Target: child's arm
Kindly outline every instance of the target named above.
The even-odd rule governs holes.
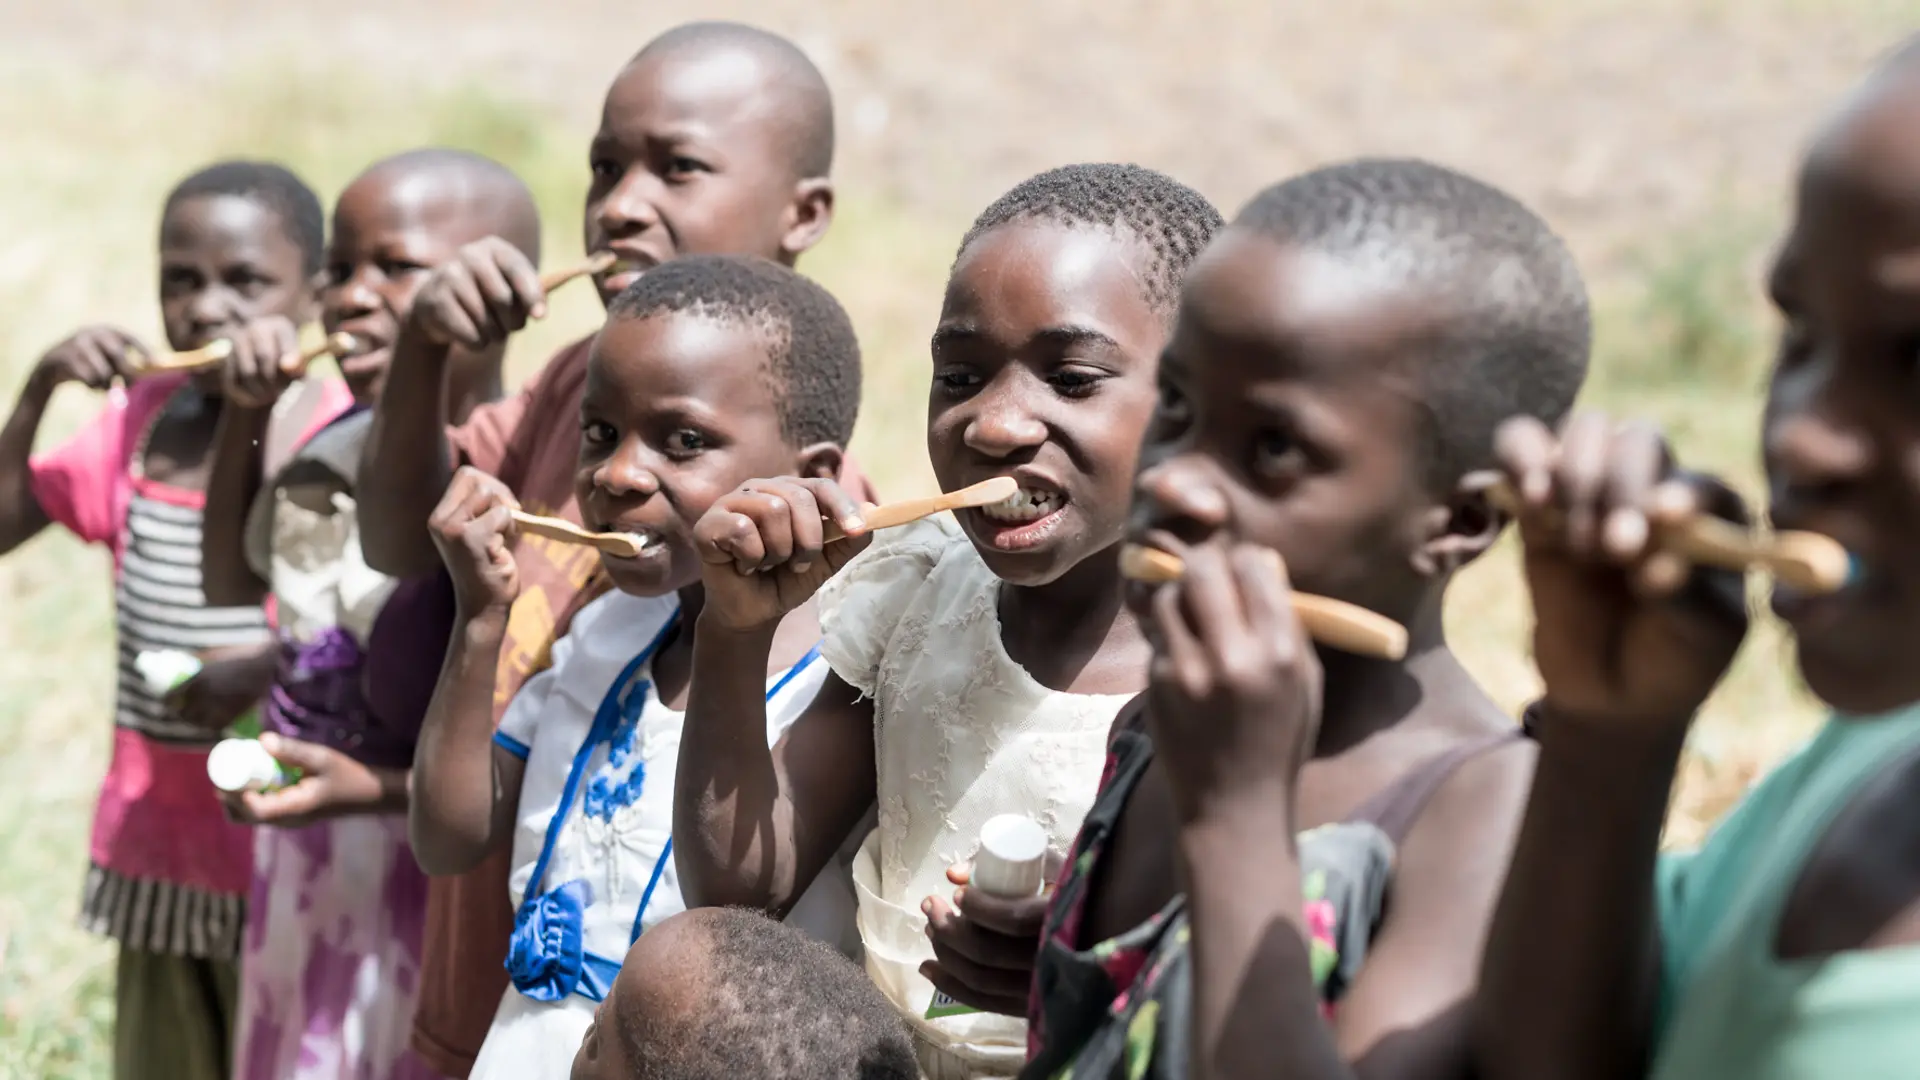
[[[747,906],[784,914],[799,898],[876,798],[872,703],[831,673],[811,705],[770,751],[766,742],[765,670],[776,629],[784,615],[804,603],[866,543],[856,503],[831,480],[754,481],[717,502],[696,528],[696,543],[704,563],[705,600],[696,628],[694,670],[678,765],[674,822],[676,858],[688,906]],[[822,512],[830,513],[853,539],[824,546]]]
[[[1742,577],[1695,570],[1650,546],[1655,526],[1705,512],[1744,521],[1744,509],[1726,487],[1678,479],[1658,435],[1585,414],[1571,421],[1559,439],[1535,421],[1510,421],[1498,439],[1503,471],[1528,508],[1520,516],[1528,579],[1536,615],[1534,653],[1546,687],[1539,718],[1540,758],[1518,843],[1489,936],[1473,1018],[1474,1064],[1488,1080],[1616,1078],[1643,1076],[1652,1051],[1652,1024],[1659,990],[1660,932],[1654,897],[1656,850],[1677,762],[1689,724],[1737,652],[1747,624]]]
[[[217,428],[203,520],[202,573],[206,603],[221,607],[254,605],[263,601],[269,586],[251,568],[245,554],[245,524],[264,479],[264,448],[275,402],[298,374],[287,366],[298,354],[297,330],[288,319],[270,318],[252,323],[229,339],[235,347],[222,369],[224,403]]]
[[[96,390],[106,390],[116,378],[127,378],[133,370],[127,359],[129,351],[144,359],[147,350],[129,335],[109,327],[88,327],[55,346],[36,363],[4,428],[0,428],[0,555],[10,551],[40,532],[51,520],[35,494],[30,461],[38,429],[53,393],[61,383],[77,382]]]
[[[532,318],[544,316],[545,296],[534,267],[517,248],[495,236],[465,246],[423,284],[397,339],[385,386],[375,409],[356,483],[363,551],[370,567],[396,577],[417,576],[434,568],[434,546],[424,524],[445,491],[454,464],[447,438],[446,381],[450,348],[457,344],[477,353],[500,344]]]
[[[457,472],[429,524],[454,583],[459,609],[443,669],[416,746],[409,828],[417,861],[427,874],[444,875],[465,873],[511,837],[525,763],[493,742],[493,685],[511,605],[521,589],[516,566],[508,546],[515,500],[500,482],[468,467]],[[536,682],[552,679],[551,670],[536,677]],[[537,689],[531,681],[521,694]]]

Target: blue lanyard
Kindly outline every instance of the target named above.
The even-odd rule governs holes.
[[[610,742],[622,727],[636,723],[651,690],[651,679],[639,679],[640,672],[680,621],[677,609],[647,646],[624,667],[609,687],[597,709],[590,731],[574,758],[559,802],[545,832],[542,849],[528,884],[522,909],[537,905],[547,894],[542,890],[549,863],[595,750],[601,743]],[[603,1000],[620,963],[582,950],[583,974],[578,991],[595,1000]],[[670,835],[650,874],[630,930],[629,944],[637,940],[642,931],[644,918],[672,854],[673,841]],[[821,654],[818,642],[765,693],[769,703]]]

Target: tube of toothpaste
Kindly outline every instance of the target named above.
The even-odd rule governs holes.
[[[267,792],[286,787],[297,781],[299,773],[283,765],[268,752],[256,738],[229,738],[218,743],[209,754],[207,768],[209,779],[218,790],[231,793],[249,790]]]
[[[1000,898],[1019,899],[1037,896],[1044,887],[1044,871],[1048,840],[1046,832],[1038,823],[1023,815],[1007,814],[990,819],[982,828],[978,851],[973,861],[968,886]],[[974,1013],[978,1011],[936,990],[924,1017],[930,1019]]]
[[[157,696],[164,696],[195,676],[202,670],[203,665],[200,659],[191,653],[172,649],[145,650],[136,656],[134,665],[150,692]],[[250,710],[229,725],[228,733],[238,738],[257,738],[262,729],[257,710]]]

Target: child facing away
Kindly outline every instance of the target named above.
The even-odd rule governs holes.
[[[833,215],[831,94],[818,70],[793,44],[771,33],[732,23],[701,22],[674,28],[647,45],[614,77],[587,158],[591,171],[582,224],[587,252],[616,254],[620,262],[594,279],[603,303],[657,265],[689,253],[758,255],[791,265],[824,235]],[[399,341],[360,464],[358,495],[365,560],[378,572],[406,577],[383,618],[427,636],[445,637],[453,599],[426,525],[455,465],[468,464],[501,480],[528,511],[579,522],[573,491],[581,402],[592,335],[561,350],[520,391],[503,401],[478,407],[464,424],[450,430],[443,396],[452,346],[478,351],[498,345],[546,306],[531,259],[497,238],[467,246],[426,284]],[[502,964],[513,912],[506,902],[509,863],[505,852],[466,875],[431,882],[415,1048],[447,1076],[466,1076],[507,983]],[[496,721],[526,678],[546,665],[550,646],[580,606],[605,589],[590,549],[522,535],[513,543],[524,586],[509,620],[493,697]],[[382,684],[408,680],[408,671],[387,669],[374,676]],[[863,487],[850,463],[841,476]],[[402,688],[375,684],[377,695]]]
[[[353,407],[306,442],[263,488],[259,448],[270,405],[284,388],[281,370],[230,370],[203,541],[207,596],[221,604],[257,603],[271,591],[279,634],[278,663],[263,709],[267,748],[302,777],[284,790],[228,796],[235,819],[263,826],[254,832],[254,873],[242,967],[234,1073],[242,1080],[354,1077],[379,1080],[434,1076],[409,1048],[427,885],[406,842],[407,777],[419,718],[380,715],[362,689],[372,628],[395,583],[367,566],[359,550],[352,481],[397,330],[428,273],[465,243],[499,234],[532,257],[540,251],[539,218],[531,195],[510,169],[461,150],[409,151],[374,164],[347,186],[336,205],[320,314],[326,332],[351,334],[355,348],[338,360],[354,396]],[[502,345],[453,362],[447,385],[454,416],[499,396]],[[438,669],[445,642],[419,639],[396,643],[413,663]]]
[[[1160,407],[1142,450],[1129,535],[1138,544],[1179,555],[1186,571],[1178,583],[1128,586],[1128,601],[1155,645],[1149,690],[1117,722],[1104,783],[1055,894],[1035,972],[1028,1077],[1454,1077],[1468,1075],[1467,1009],[1485,931],[1520,817],[1533,751],[1448,648],[1441,615],[1452,574],[1493,544],[1505,522],[1468,478],[1492,462],[1494,429],[1504,415],[1563,418],[1584,380],[1591,337],[1586,294],[1572,257],[1545,223],[1500,190],[1419,160],[1362,160],[1317,170],[1265,189],[1215,241],[1190,270],[1160,372]],[[1407,626],[1410,647],[1400,660],[1314,648],[1292,613],[1292,589],[1358,604]],[[981,922],[995,920],[991,900],[966,894]]]
[[[1740,519],[1740,502],[1724,486],[1680,474],[1654,431],[1581,414],[1558,432],[1521,420],[1502,430],[1502,472],[1525,500],[1521,522],[1536,623],[1534,649],[1546,688],[1537,718],[1540,759],[1522,830],[1489,941],[1475,1019],[1477,1066],[1485,1078],[1876,1079],[1913,1076],[1920,1057],[1920,817],[1920,550],[1913,541],[1920,514],[1920,399],[1913,394],[1913,328],[1920,319],[1920,280],[1909,272],[1920,246],[1920,42],[1909,41],[1853,95],[1814,140],[1800,172],[1794,216],[1767,283],[1785,323],[1761,431],[1773,526],[1826,533],[1853,554],[1853,578],[1841,591],[1818,597],[1775,583],[1772,607],[1793,629],[1801,674],[1835,714],[1802,751],[1763,780],[1695,853],[1657,853],[1678,758],[1690,725],[1738,649],[1748,622],[1742,576],[1689,569],[1654,543],[1661,528],[1701,512]]]
[[[225,1078],[247,888],[252,840],[245,828],[227,821],[207,779],[206,758],[221,729],[253,706],[271,675],[270,639],[261,605],[213,606],[202,593],[200,534],[217,421],[224,410],[218,372],[139,375],[139,362],[152,354],[135,337],[109,326],[84,329],[47,353],[34,369],[0,437],[0,551],[10,551],[52,522],[111,551],[115,570],[118,674],[112,755],[95,812],[81,922],[118,942],[114,1074],[124,1078]],[[159,236],[159,297],[167,343],[180,351],[226,339],[241,358],[280,356],[296,346],[295,327],[311,315],[325,226],[319,201],[303,181],[276,164],[229,160],[186,177],[165,200]],[[73,438],[49,454],[29,456],[52,391],[70,381],[107,392],[104,408]],[[269,453],[273,456],[337,412],[346,390],[337,383],[302,382],[275,407]],[[210,658],[198,676],[168,698],[151,691],[133,663],[140,652],[179,649]]]
[[[511,549],[513,497],[503,483],[468,467],[457,474],[432,523],[457,590],[459,622],[416,754],[412,833],[422,868],[437,874],[465,872],[497,847],[511,846],[516,919],[506,963],[514,985],[502,998],[472,1075],[520,1080],[562,1076],[629,946],[649,927],[683,908],[671,840],[674,777],[703,594],[693,525],[717,498],[768,472],[832,478],[857,415],[860,382],[859,347],[844,312],[825,290],[772,261],[730,256],[685,256],[651,271],[616,298],[589,357],[575,493],[587,528],[631,535],[643,545],[636,556],[600,555],[615,590],[585,606],[555,647],[552,665],[523,686],[494,734],[491,685],[521,576]],[[765,746],[808,706],[826,674],[810,604],[783,620],[756,686],[769,718],[755,739]],[[815,935],[836,941],[851,912],[829,905]]]
[[[782,913],[799,897],[855,822],[878,802],[878,824],[854,862],[860,932],[869,973],[914,1027],[922,1067],[931,1076],[1011,1076],[1025,1057],[1022,1021],[986,1013],[926,1018],[938,976],[924,914],[950,866],[971,856],[981,825],[999,813],[1029,814],[1064,851],[1090,804],[1115,711],[1144,685],[1147,645],[1122,603],[1118,553],[1138,444],[1154,406],[1153,373],[1184,271],[1222,221],[1207,200],[1166,176],[1128,165],[1077,165],[1030,178],[989,207],[961,243],[934,338],[927,449],[944,491],[1011,475],[1021,489],[1005,503],[907,526],[867,542],[855,499],[835,484],[805,478],[757,481],[719,501],[699,530],[707,587],[676,807],[677,856],[694,905],[741,905]],[[818,589],[830,672],[818,697],[770,753],[757,738],[772,716],[752,690],[783,618]],[[823,514],[855,538],[823,546]],[[1045,904],[1024,908],[1035,928]]]
[[[786,924],[741,908],[687,910],[662,921],[633,944],[572,1061],[572,1080],[919,1080],[906,1024],[861,970],[844,956]]]

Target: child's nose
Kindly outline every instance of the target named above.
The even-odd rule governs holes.
[[[661,220],[657,205],[661,187],[659,180],[649,170],[637,168],[628,171],[603,202],[597,215],[602,229],[612,236],[627,235],[648,230],[658,225]]]
[[[982,397],[977,411],[965,428],[965,442],[971,449],[996,457],[1003,457],[1039,446],[1047,440],[1048,428],[1044,420],[1010,400],[1011,394]]]
[[[606,459],[595,475],[595,483],[604,490],[617,495],[651,495],[661,488],[658,475],[644,451],[631,447],[622,447]]]
[[[1135,481],[1135,518],[1145,526],[1163,529],[1190,543],[1202,541],[1206,534],[1227,524],[1230,517],[1230,506],[1221,488],[1199,467],[1186,456],[1173,456],[1142,469]]]
[[[331,305],[341,317],[355,317],[372,313],[383,307],[383,298],[365,271],[356,271],[353,275],[335,287],[328,298]]]

